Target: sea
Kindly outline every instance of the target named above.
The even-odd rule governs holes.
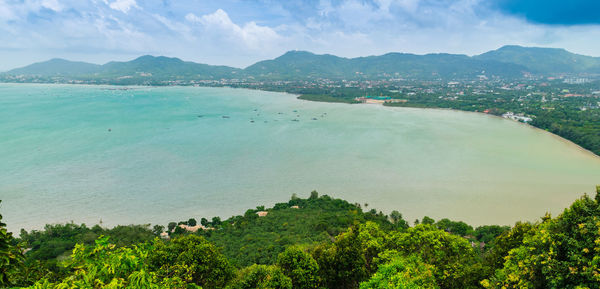
[[[361,204],[362,209],[389,212],[397,209],[410,223],[424,216],[464,221],[475,226],[487,224],[510,225],[517,221],[536,221],[547,212],[556,215],[585,193],[592,195],[600,181],[600,157],[548,132],[514,121],[483,114],[446,110],[384,107],[380,105],[323,103],[299,100],[290,94],[231,88],[112,86],[40,84],[0,84],[0,211],[10,231],[41,229],[47,224],[72,222],[109,227],[120,224],[166,224],[171,221],[241,215],[248,209],[288,201],[293,194],[306,198],[313,191]]]

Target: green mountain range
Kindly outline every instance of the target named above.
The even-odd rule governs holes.
[[[307,78],[352,79],[377,79],[394,77],[428,79],[433,78],[468,78],[482,75],[505,77],[519,77],[528,69],[523,66],[510,63],[503,63],[492,60],[479,60],[465,55],[445,54],[435,54],[419,55],[400,53],[390,53],[383,55],[347,59],[331,55],[318,55],[302,51],[291,51],[275,59],[259,62],[246,68],[243,72],[258,78],[290,79]]]
[[[103,66],[84,62],[77,62],[56,58],[43,62],[35,63],[24,67],[11,70],[6,73],[14,75],[41,75],[45,76],[54,75],[73,76],[80,75],[86,75],[96,73]]]
[[[101,65],[57,59],[32,64],[28,66],[11,70],[2,75],[6,76],[41,77],[57,77],[66,79],[124,84],[137,83],[151,83],[161,81],[179,81],[234,79],[280,80],[302,80],[323,78],[352,80],[402,78],[427,79],[458,79],[473,78],[483,75],[487,77],[519,78],[527,74],[539,74],[543,75],[600,73],[600,58],[574,54],[563,49],[510,46],[505,46],[499,49],[471,57],[457,54],[432,54],[420,55],[401,53],[389,53],[384,55],[353,58],[345,58],[327,54],[319,55],[304,51],[290,51],[275,59],[261,61],[242,69],[225,66],[216,66],[183,61],[177,58],[143,56],[128,62],[111,62]]]
[[[518,46],[504,46],[502,48],[473,57],[480,60],[492,60],[507,63],[512,63],[524,66],[530,71],[534,73],[550,74],[551,73],[600,73],[600,57],[595,57],[587,56],[571,53],[564,49],[552,48],[524,47]]]

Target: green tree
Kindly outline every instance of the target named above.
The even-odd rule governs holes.
[[[511,250],[521,246],[525,237],[535,233],[535,226],[529,223],[518,222],[508,231],[503,233],[493,241],[494,246],[483,255],[483,262],[488,271],[485,275],[490,276],[498,269],[501,269],[505,261],[505,258]]]
[[[222,221],[221,221],[220,217],[216,216],[212,218],[212,222],[211,222],[213,227],[217,227],[221,225]]]
[[[172,232],[175,228],[176,226],[177,228],[177,223],[175,222],[171,222],[167,225],[169,226],[167,227],[169,232]]]
[[[297,287],[293,287],[291,279],[285,275],[281,269],[275,266],[259,265],[254,264],[239,271],[236,278],[228,288],[233,289],[291,289]]]
[[[154,225],[152,231],[153,234],[157,236],[158,236],[164,231],[165,227],[161,225]]]
[[[467,240],[459,236],[453,235],[438,229],[431,225],[425,225],[421,224],[411,228],[404,232],[392,234],[390,249],[398,251],[402,256],[417,255],[425,262],[435,267],[435,276],[440,288],[466,288],[477,286],[478,280],[472,280],[474,276],[470,275],[470,266],[474,264],[477,260],[473,249]]]
[[[196,219],[192,218],[190,218],[187,223],[189,227],[190,226],[196,226],[197,224],[197,223]]]
[[[434,278],[435,267],[424,263],[419,257],[413,256],[403,257],[393,259],[392,261],[384,265],[381,265],[375,274],[367,281],[360,283],[360,289],[433,289],[438,288],[435,277]]]
[[[187,282],[192,282],[203,287],[212,288],[223,287],[233,276],[234,270],[227,260],[214,245],[205,240],[203,237],[195,235],[187,235],[181,237],[175,238],[166,243],[158,240],[154,242],[154,248],[149,257],[150,264],[152,269],[157,272],[158,276],[164,278],[176,276]]]
[[[421,222],[422,224],[433,225],[435,222],[435,220],[427,216],[424,216]]]
[[[510,250],[502,269],[496,271],[495,276],[481,283],[488,288],[600,288],[600,202],[600,189],[597,189],[596,199],[591,199],[586,195],[576,201],[560,215],[554,219],[546,217],[542,223],[535,228],[532,234],[526,234],[520,246]]]
[[[287,247],[284,252],[280,253],[276,264],[283,270],[284,274],[291,278],[293,288],[304,289],[315,289],[319,287],[319,283],[318,274],[319,268],[317,263],[310,254],[295,246]]]
[[[12,233],[7,231],[6,224],[2,222],[2,216],[0,213],[0,287],[2,287],[10,285],[9,276],[9,272],[14,269],[18,266],[22,264],[23,257],[20,248],[17,246],[13,245],[13,240]]]
[[[358,227],[352,227],[347,232],[338,236],[333,244],[322,244],[316,247],[312,254],[314,258],[318,262],[320,276],[325,286],[330,289],[341,288],[356,288],[360,282],[366,280],[369,274],[367,270],[367,260],[365,256],[365,249],[363,246],[365,236],[360,236]],[[378,244],[373,244],[368,248],[372,249],[378,247]]]
[[[396,210],[393,210],[390,214],[390,219],[391,219],[393,224],[395,224],[398,228],[402,229],[406,229],[409,227],[408,223],[404,220],[402,214]]]
[[[31,288],[39,289],[46,288],[96,288],[101,289],[124,288],[144,288],[148,289],[169,288],[189,288],[188,284],[178,277],[159,279],[156,274],[149,269],[146,261],[150,248],[146,243],[140,246],[124,247],[117,248],[114,244],[110,244],[107,237],[100,237],[96,242],[95,246],[86,246],[82,244],[77,244],[74,249],[71,258],[66,261],[64,265],[70,271],[69,275],[55,283],[45,278],[38,281]]]
[[[473,228],[469,225],[464,222],[460,221],[452,221],[446,218],[445,218],[434,224],[440,229],[460,236],[465,236],[473,233]]]
[[[499,236],[506,232],[510,231],[511,228],[509,226],[487,225],[485,226],[480,226],[475,229],[474,234],[474,235],[478,241],[483,242],[487,244],[492,243]]]

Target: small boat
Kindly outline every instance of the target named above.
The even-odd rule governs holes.
[[[256,121],[252,120],[249,122],[253,123]]]
[[[199,115],[196,117],[201,118],[203,117],[203,115]]]
[[[299,120],[297,119],[292,119],[291,121],[299,122]]]
[[[312,118],[312,120],[317,120],[317,118]]]
[[[222,118],[226,118],[227,119],[231,117],[225,115],[223,116],[222,117]]]

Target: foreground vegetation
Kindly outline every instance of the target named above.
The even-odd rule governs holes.
[[[427,216],[410,226],[396,210],[388,216],[373,209],[367,211],[368,204],[360,205],[312,193],[308,199],[293,197],[289,202],[277,204],[272,208],[259,207],[223,221],[217,218],[200,220],[205,229],[194,232],[186,230],[184,225],[197,226],[195,219],[168,224],[169,239],[159,239],[163,226],[122,226],[109,229],[71,224],[46,226],[43,231],[22,232],[19,238],[13,237],[0,222],[0,285],[8,287],[51,288],[339,288],[600,288],[600,186],[594,199],[584,195],[557,217],[545,216],[537,223],[516,223],[513,227],[485,226],[474,228],[465,223],[446,219],[435,221]]]

